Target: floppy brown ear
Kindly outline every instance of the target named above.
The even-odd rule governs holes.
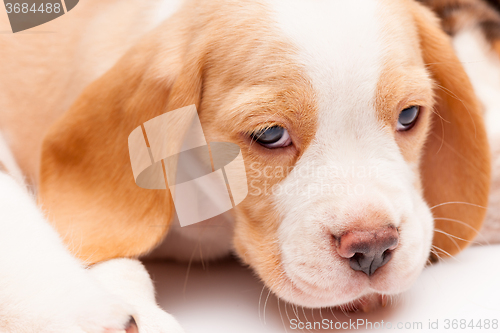
[[[136,185],[132,171],[128,147],[128,136],[137,127],[154,117],[169,111],[192,104],[199,106],[201,86],[201,68],[200,53],[195,44],[185,45],[187,31],[180,31],[178,26],[186,26],[174,21],[158,29],[128,52],[117,64],[100,78],[88,86],[64,116],[53,125],[44,139],[39,180],[39,199],[50,220],[62,236],[74,254],[89,264],[117,257],[135,257],[150,251],[166,234],[173,212],[173,205],[169,190],[146,190]],[[168,45],[159,44],[166,41]]]
[[[421,170],[424,194],[426,200],[431,208],[435,220],[434,247],[433,253],[439,257],[456,254],[471,243],[481,227],[486,211],[490,181],[490,152],[481,109],[470,82],[462,66],[454,52],[449,38],[439,27],[438,20],[426,9],[416,4],[414,16],[419,32],[421,47],[425,63],[435,82],[436,104],[423,158],[421,162]]]

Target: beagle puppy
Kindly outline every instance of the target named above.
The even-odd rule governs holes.
[[[146,332],[182,332],[175,320],[156,306],[151,280],[136,258],[149,254],[174,259],[213,259],[235,252],[279,298],[305,307],[351,306],[371,309],[409,288],[429,260],[456,255],[474,240],[486,215],[491,178],[490,146],[483,115],[484,101],[477,98],[481,82],[461,63],[452,39],[441,29],[439,20],[426,5],[412,0],[351,0],[347,1],[265,0],[108,1],[86,0],[60,18],[26,33],[0,37],[0,128],[28,182],[36,188],[40,213],[23,187],[2,173],[0,212],[6,231],[0,240],[2,267],[11,267],[6,276],[0,275],[0,295],[0,329],[11,332],[98,332],[124,330]],[[147,190],[137,186],[131,169],[127,138],[133,130],[151,118],[195,104],[207,140],[238,144],[244,157],[249,194],[244,201],[227,214],[191,226],[180,227],[169,190]],[[178,148],[187,133],[180,123],[170,145]],[[484,49],[495,67],[500,51]],[[474,24],[484,43],[492,41]]]

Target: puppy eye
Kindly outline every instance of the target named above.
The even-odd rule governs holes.
[[[251,135],[252,139],[261,145],[267,148],[273,149],[274,148],[280,148],[288,146],[291,144],[291,140],[290,136],[288,132],[285,128],[278,126],[273,126],[256,132]]]
[[[411,129],[414,125],[415,124],[418,117],[420,111],[420,107],[418,106],[412,106],[401,111],[401,112],[398,119],[397,130],[400,131],[405,131]]]

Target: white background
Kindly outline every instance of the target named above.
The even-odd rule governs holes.
[[[168,262],[150,262],[146,265],[155,282],[157,290],[157,298],[161,306],[176,317],[188,333],[259,333],[300,332],[301,330],[292,330],[289,319],[297,318],[292,308],[270,295],[264,308],[269,293],[250,270],[241,266],[238,262],[230,260],[215,263],[193,264],[189,270],[188,265]],[[369,313],[354,313],[344,314],[338,311],[332,313],[330,309],[314,310],[298,308],[299,317],[304,321],[304,315],[310,321],[320,321],[324,318],[342,321],[364,319],[375,323],[383,320],[392,324],[421,321],[423,329],[414,331],[449,332],[500,332],[500,327],[496,330],[492,329],[466,328],[461,330],[445,329],[445,319],[466,319],[468,324],[473,319],[476,325],[479,319],[500,320],[500,246],[483,246],[469,248],[454,258],[450,258],[445,261],[426,268],[412,289],[396,299],[385,308]],[[429,321],[434,322],[438,320],[439,330],[428,329]],[[379,332],[388,330],[367,330],[360,327],[356,332]],[[394,328],[390,331],[412,331]],[[320,330],[320,332],[329,332],[332,330]]]

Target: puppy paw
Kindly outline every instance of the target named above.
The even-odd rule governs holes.
[[[34,321],[39,328],[45,326],[42,332],[87,333],[136,333],[134,317],[137,313],[134,307],[128,303],[122,298],[108,291],[95,280],[88,270],[83,270],[82,274],[73,277],[72,283],[59,284],[59,288],[53,288],[46,296],[39,297],[40,301],[32,313],[38,312],[37,317],[47,319]]]
[[[86,307],[81,309],[76,316],[75,321],[82,330],[87,333],[137,333],[137,325],[134,317],[136,314],[135,310],[125,302],[113,295],[101,295],[95,298],[97,302],[92,302],[93,304],[87,303]]]
[[[58,322],[65,322],[70,327],[53,331],[62,332],[109,333],[138,333],[136,321],[134,319],[136,312],[134,308],[118,297],[103,290],[88,288],[81,290],[86,293],[85,297],[81,297],[79,300],[75,297],[70,298],[73,303],[73,306],[60,311],[60,314],[64,313],[65,321],[62,320]]]
[[[154,306],[155,307],[144,308],[140,309],[137,318],[137,323],[140,333],[183,333],[185,332],[175,318],[158,307]]]
[[[161,309],[157,304],[155,298],[154,286],[148,273],[142,264],[138,260],[120,258],[94,265],[90,270],[91,274],[101,286],[111,293],[115,294],[128,303],[132,305],[135,311],[134,318],[140,333],[183,333],[184,331],[174,317]]]
[[[104,333],[139,333],[139,332],[135,319],[132,317],[130,317],[130,319],[127,324],[124,330],[105,329]]]

